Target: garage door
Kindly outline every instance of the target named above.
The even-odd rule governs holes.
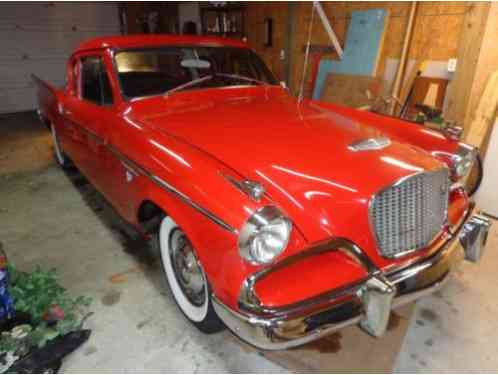
[[[81,41],[97,36],[119,34],[119,21],[117,4],[89,2],[81,3],[9,3],[5,2],[0,4],[0,113],[4,113],[31,110],[35,108],[35,91],[29,75],[33,73],[42,78],[61,86],[64,82],[65,64],[68,56]]]

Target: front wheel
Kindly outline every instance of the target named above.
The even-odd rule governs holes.
[[[212,305],[210,287],[206,276],[193,247],[188,238],[181,228],[169,217],[165,217],[161,222],[158,235],[158,241],[161,259],[161,263],[168,283],[176,303],[182,312],[197,328],[206,333],[213,333],[218,332],[224,329],[224,325],[216,314]]]

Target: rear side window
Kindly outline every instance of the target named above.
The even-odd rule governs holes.
[[[108,105],[112,104],[112,91],[102,58],[97,56],[89,56],[81,59],[81,95],[83,99],[90,101],[98,105]]]

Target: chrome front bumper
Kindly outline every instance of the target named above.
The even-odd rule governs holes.
[[[213,306],[218,315],[228,328],[244,341],[258,348],[268,350],[282,350],[302,345],[320,338],[349,325],[359,324],[362,329],[374,336],[381,336],[386,330],[391,310],[432,293],[439,289],[448,278],[450,270],[463,259],[478,263],[483,254],[491,221],[481,215],[472,215],[462,226],[460,230],[435,253],[429,257],[400,270],[389,273],[379,272],[372,275],[369,279],[348,288],[349,298],[344,302],[332,301],[325,307],[298,315],[260,316],[240,313],[229,308],[213,296]]]

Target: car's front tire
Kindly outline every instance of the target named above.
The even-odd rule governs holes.
[[[224,325],[216,314],[212,305],[210,286],[204,271],[196,255],[193,247],[188,238],[181,228],[169,217],[165,217],[161,222],[157,236],[157,241],[161,259],[161,263],[167,281],[176,303],[184,315],[199,329],[205,333],[213,333],[218,332],[224,329]]]
[[[54,125],[52,124],[51,123],[50,127],[54,149],[54,153],[55,159],[57,163],[61,168],[66,169],[70,168],[72,165],[71,161],[68,157],[64,152]]]

